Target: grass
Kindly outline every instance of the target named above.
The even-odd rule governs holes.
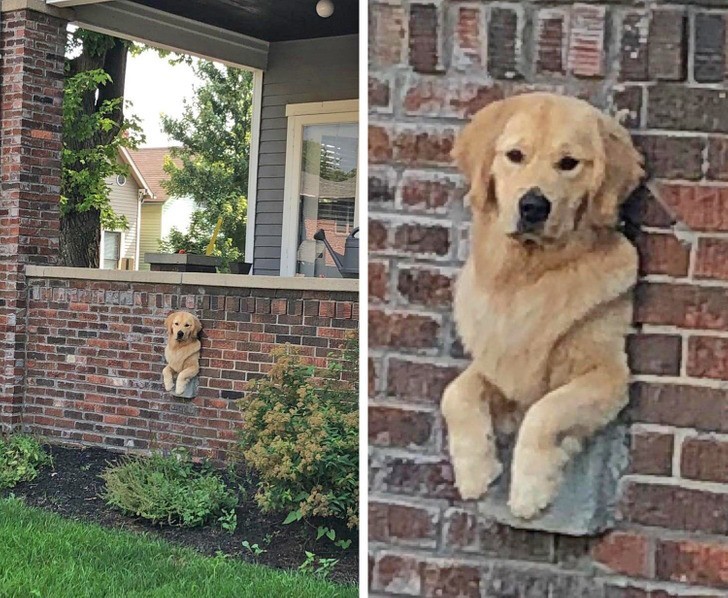
[[[276,570],[227,558],[203,556],[190,549],[175,546],[137,534],[108,530],[96,525],[66,520],[54,514],[28,507],[17,499],[9,498],[0,501],[0,597],[105,598],[177,598],[181,596],[210,597],[256,597],[267,596],[305,598],[354,598],[359,594],[354,586],[343,586],[297,573]]]

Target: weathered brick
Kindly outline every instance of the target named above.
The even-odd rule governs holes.
[[[604,41],[606,8],[602,6],[581,4],[575,4],[572,8],[569,43],[568,62],[569,71],[579,77],[598,77],[603,75],[604,69],[604,52],[605,48]]]
[[[398,274],[397,288],[401,296],[411,304],[419,304],[429,307],[447,307],[451,305],[454,280],[452,274],[444,274],[437,270],[424,268],[401,268]]]
[[[369,56],[372,63],[382,66],[389,66],[398,64],[404,61],[404,43],[405,31],[404,26],[405,20],[404,9],[400,6],[381,3],[372,3],[369,9]]]
[[[554,10],[540,10],[537,16],[537,29],[536,38],[537,50],[536,67],[539,72],[565,73],[565,48],[566,16],[565,12]]]
[[[391,134],[390,130],[383,126],[371,124],[368,129],[368,153],[370,163],[382,163],[391,160],[393,153]]]
[[[722,288],[700,287],[683,284],[640,283],[636,289],[635,321],[639,323],[662,325],[670,325],[692,329],[724,330],[728,325],[728,305]]]
[[[369,219],[368,226],[369,250],[373,251],[386,249],[388,245],[388,227],[384,222],[372,219]]]
[[[703,431],[728,432],[728,390],[724,390],[684,385],[636,383],[632,385],[630,394],[632,399],[631,415],[634,420],[642,422],[698,429]]]
[[[682,444],[681,463],[681,476],[686,478],[724,483],[728,483],[728,442],[712,438],[686,438]]]
[[[370,464],[370,472],[376,481],[371,485],[374,490],[412,496],[419,496],[427,498],[452,499],[458,497],[457,492],[453,484],[453,471],[450,463],[444,459],[440,460],[417,461],[403,457],[388,457],[376,464]]]
[[[480,585],[480,572],[476,567],[458,564],[432,562],[425,565],[423,569],[423,596],[431,597],[446,596],[456,596],[466,598],[481,598]]]
[[[504,98],[502,89],[488,80],[478,81],[471,78],[413,77],[408,79],[404,89],[403,107],[406,114],[414,116],[457,118],[467,119],[492,102]]]
[[[369,275],[368,278],[368,296],[370,301],[384,301],[388,300],[389,272],[389,267],[387,262],[377,262],[370,260],[368,264]]]
[[[372,541],[435,546],[437,526],[439,519],[439,511],[435,509],[427,509],[408,505],[385,503],[373,499],[369,501],[368,507],[369,521],[369,540]]]
[[[402,224],[395,229],[392,247],[397,250],[403,252],[421,254],[431,254],[439,256],[445,256],[449,254],[451,243],[451,230],[441,225],[409,224]]]
[[[409,212],[420,211],[430,213],[444,213],[453,207],[456,202],[461,202],[465,194],[465,188],[461,180],[445,175],[428,171],[418,171],[408,170],[403,173],[399,191],[402,208]]]
[[[706,178],[710,180],[728,181],[728,138],[722,137],[710,137],[708,140],[708,149]]]
[[[690,245],[681,241],[671,234],[659,234],[641,233],[636,238],[636,244],[640,257],[640,275],[657,274],[662,274],[677,277],[687,276],[689,267],[690,255]]]
[[[678,375],[680,370],[682,338],[675,335],[657,334],[643,335],[631,335],[627,342],[630,369],[635,373],[640,374],[671,375]]]
[[[368,196],[369,206],[373,208],[381,208],[388,209],[394,206],[396,187],[396,172],[389,170],[379,170],[375,167],[369,169],[368,184]]]
[[[653,128],[690,131],[698,131],[710,133],[728,133],[728,113],[725,109],[726,92],[719,89],[700,88],[674,84],[664,83],[648,88],[647,117],[647,126]]]
[[[670,476],[672,471],[672,465],[674,438],[673,434],[633,430],[631,436],[630,471],[637,474]]]
[[[451,127],[441,128],[419,126],[417,127],[400,127],[394,140],[394,161],[411,165],[448,165],[451,161],[450,153],[453,147],[455,132]]]
[[[688,341],[687,372],[690,376],[711,378],[715,379],[728,380],[728,339],[703,336],[691,336]]]
[[[439,404],[445,388],[460,372],[462,368],[451,366],[445,366],[435,360],[429,363],[425,362],[416,362],[392,357],[389,361],[387,384],[387,395],[402,401]]]
[[[655,555],[655,574],[658,579],[726,589],[728,585],[728,545],[724,543],[686,540],[658,540]]]
[[[393,407],[377,406],[369,406],[368,420],[369,440],[371,445],[400,447],[405,448],[410,447],[423,447],[429,444],[432,439],[434,424],[434,418],[432,413],[408,409],[401,409]]]
[[[720,82],[724,79],[725,65],[725,44],[726,32],[724,15],[697,12],[695,16],[695,24],[694,77],[696,81],[704,83]]]
[[[728,493],[720,493],[687,488],[672,484],[648,484],[640,482],[629,481],[624,484],[621,510],[626,520],[636,524],[661,527],[670,529],[724,535],[728,532]]]
[[[369,310],[369,339],[371,347],[393,347],[414,349],[419,348],[435,347],[437,343],[440,329],[440,325],[438,321],[430,317],[413,314],[389,313],[377,310]]]
[[[480,6],[455,6],[457,13],[453,42],[452,65],[455,69],[465,70],[471,67],[482,67],[484,63],[484,49],[483,44],[484,16]]]
[[[616,531],[605,535],[594,547],[592,553],[594,559],[614,572],[633,577],[646,577],[649,573],[649,540],[641,535],[633,533]]]
[[[373,591],[393,592],[405,595],[420,596],[422,587],[421,572],[422,564],[415,557],[384,553],[377,556],[372,569],[371,578],[371,587]]]
[[[414,3],[410,5],[409,30],[409,63],[416,72],[433,73],[437,71],[439,66],[439,36],[438,27],[439,23],[438,8],[433,4],[422,4]]]
[[[680,81],[685,79],[687,59],[686,55],[687,45],[687,19],[683,9],[665,9],[657,8],[652,11],[648,42],[648,65],[649,77],[652,79],[672,81]]]
[[[444,528],[443,536],[446,548],[461,551],[475,552],[479,551],[479,531],[478,521],[475,515],[466,511],[456,508],[449,508],[445,513],[443,530]]]
[[[554,538],[553,534],[537,531],[520,529],[496,522],[480,519],[479,524],[479,552],[484,552],[493,556],[509,559],[522,559],[530,561],[552,562],[554,550]]]
[[[692,185],[666,184],[660,186],[659,193],[662,201],[678,219],[694,230],[708,232],[723,232],[728,231],[728,188],[703,185]]]
[[[633,137],[635,144],[645,157],[646,161],[646,169],[650,176],[657,178],[697,180],[702,178],[703,151],[706,143],[704,138],[682,136],[678,137],[658,135],[638,135]]]
[[[390,81],[385,78],[370,74],[368,80],[368,90],[369,106],[373,108],[388,108],[390,105]]]
[[[621,80],[638,81],[646,80],[648,75],[647,46],[649,19],[649,14],[644,12],[624,14],[622,26],[622,33],[620,51],[620,76]]]
[[[513,79],[521,76],[518,65],[519,59],[518,49],[519,29],[519,15],[517,11],[507,8],[499,8],[495,7],[491,9],[488,27],[488,44],[487,48],[488,64],[488,71],[493,77],[505,79]]]

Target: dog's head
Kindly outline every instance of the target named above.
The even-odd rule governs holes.
[[[202,329],[202,325],[197,317],[189,312],[181,311],[177,311],[170,314],[165,320],[165,324],[170,340],[174,340],[183,343],[191,339],[197,339]]]
[[[470,196],[473,210],[492,213],[503,233],[519,240],[543,243],[560,240],[582,228],[614,227],[617,223],[620,205],[644,177],[642,157],[633,146],[629,133],[615,120],[580,99],[544,93],[534,93],[516,96],[492,103],[480,111],[464,129],[456,141],[452,154],[457,164],[471,182]]]

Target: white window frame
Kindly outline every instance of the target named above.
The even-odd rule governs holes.
[[[125,241],[125,231],[121,230],[110,230],[108,231],[102,228],[100,238],[99,263],[99,269],[104,269],[104,249],[105,233],[117,233],[120,235],[119,248],[119,259],[114,269],[117,270],[119,269],[119,263],[122,257],[124,243]]]
[[[298,243],[298,207],[301,175],[300,171],[303,145],[302,141],[303,127],[308,125],[321,124],[359,123],[359,100],[342,100],[335,101],[295,104],[287,104],[286,115],[288,120],[284,188],[284,199],[281,244],[280,276],[296,277],[296,254]],[[360,199],[358,195],[359,185],[357,185],[357,195],[355,201],[355,216],[354,227],[358,226]],[[361,156],[358,156],[357,175],[359,177]]]

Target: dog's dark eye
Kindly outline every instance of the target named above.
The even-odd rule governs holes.
[[[524,158],[524,154],[518,149],[507,151],[506,156],[511,162],[516,163],[521,163]]]
[[[189,327],[190,325],[189,324],[185,324],[185,327]]]
[[[579,164],[579,160],[576,159],[570,156],[566,156],[561,159],[558,163],[558,169],[565,171],[570,171],[574,169]]]

